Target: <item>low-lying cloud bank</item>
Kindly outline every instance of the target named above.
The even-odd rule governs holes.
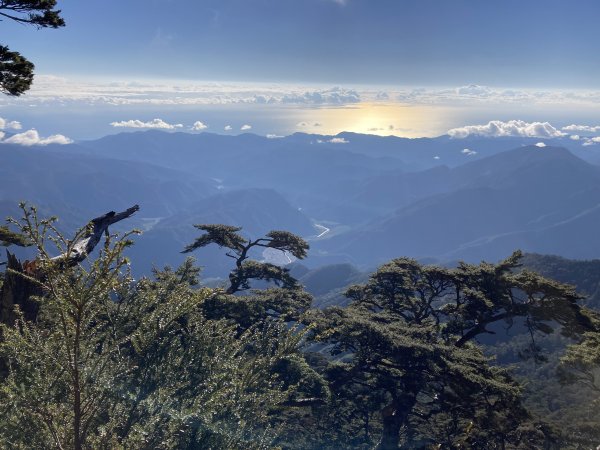
[[[13,144],[25,146],[31,146],[38,145],[43,146],[52,144],[65,145],[73,143],[73,140],[63,135],[59,134],[51,135],[47,137],[41,137],[36,129],[31,129],[22,133],[15,134],[3,140],[5,133],[0,133],[0,144]]]
[[[391,87],[385,90],[375,86],[359,88],[348,86],[310,86],[283,84],[211,82],[171,80],[150,81],[146,80],[107,82],[95,80],[76,80],[47,75],[38,75],[31,90],[27,94],[26,98],[0,98],[0,105],[47,105],[56,102],[63,104],[74,103],[96,105],[125,105],[172,106],[245,104],[250,105],[296,105],[300,107],[318,107],[350,105],[367,102],[378,102],[417,105],[519,105],[547,104],[552,105],[580,105],[597,106],[600,102],[600,90],[554,90],[512,89],[484,86],[475,84],[448,88]]]
[[[124,121],[119,121],[111,122],[110,125],[114,127],[121,128],[128,128],[151,129],[166,129],[170,130],[183,127],[183,124],[170,124],[160,119],[157,118],[150,121],[145,122],[137,119]]]
[[[520,120],[511,120],[506,122],[495,120],[482,125],[470,125],[452,129],[447,132],[450,137],[459,139],[471,136],[494,137],[538,137],[551,138],[562,137],[567,134],[557,129],[547,122],[527,122]]]

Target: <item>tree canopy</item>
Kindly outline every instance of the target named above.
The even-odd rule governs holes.
[[[571,288],[527,271],[515,272],[522,254],[517,253],[497,265],[483,263],[479,265],[461,264],[455,269],[422,265],[411,259],[397,259],[379,268],[365,285],[353,286],[346,292],[353,302],[346,308],[335,307],[313,313],[314,341],[328,343],[329,352],[339,361],[327,371],[335,394],[348,396],[352,405],[355,392],[367,389],[370,407],[380,415],[381,434],[376,447],[383,450],[439,444],[444,448],[457,448],[467,444],[474,448],[489,448],[491,441],[501,449],[508,444],[520,449],[546,445],[552,438],[550,434],[526,432],[522,427],[531,419],[521,402],[519,386],[507,370],[491,363],[473,342],[475,338],[495,332],[498,324],[518,326],[516,322],[532,333],[551,333],[559,325],[563,334],[573,336],[594,328],[591,320],[577,304],[578,295]],[[349,408],[365,408],[356,404]]]
[[[230,285],[226,290],[227,295],[250,289],[250,280],[262,280],[280,285],[286,288],[296,288],[296,280],[291,277],[288,270],[276,265],[250,259],[252,250],[258,248],[271,248],[284,252],[288,252],[298,259],[302,259],[306,257],[309,246],[302,238],[289,232],[273,230],[267,233],[264,237],[253,240],[245,238],[239,233],[243,228],[219,224],[199,224],[194,227],[205,232],[182,251],[188,253],[211,244],[215,244],[228,250],[225,255],[235,260],[235,267],[231,272],[229,276]]]
[[[581,297],[570,287],[521,268],[519,251],[497,264],[460,264],[455,268],[428,266],[408,258],[398,258],[382,266],[364,283],[347,288],[348,306],[311,310],[312,298],[285,269],[253,259],[251,251],[267,247],[289,252],[299,258],[306,256],[308,244],[290,232],[272,231],[254,241],[241,235],[241,228],[217,224],[197,226],[203,233],[186,251],[216,243],[235,261],[226,290],[202,287],[199,270],[190,257],[178,268],[155,269],[152,276],[134,280],[123,252],[131,243],[129,234],[118,236],[107,231],[109,225],[136,212],[138,207],[99,216],[68,240],[57,231],[53,219],[39,220],[35,209],[24,207],[24,218],[2,236],[4,243],[31,244],[38,250],[36,259],[10,266],[11,290],[19,277],[37,288],[25,291],[33,308],[3,306],[0,316],[0,448],[183,448],[380,449],[416,448],[546,449],[573,448],[595,442],[594,418],[568,436],[529,410],[522,383],[511,369],[492,358],[497,348],[480,343],[492,337],[512,341],[506,330],[513,330],[524,356],[540,357],[539,336],[558,335],[574,343],[563,357],[560,380],[564,383],[586,383],[592,391],[598,389],[598,318],[578,305]],[[96,258],[90,258],[91,251],[103,238],[104,244]],[[277,281],[278,286],[250,286],[256,281]],[[86,247],[85,255],[72,249]]]
[[[32,25],[38,28],[56,28],[65,26],[64,19],[60,16],[61,11],[56,9],[56,0],[0,0],[0,19],[11,20],[23,24]],[[34,78],[34,65],[18,52],[12,51],[6,46],[0,45],[0,91],[8,95],[19,96],[30,88]]]

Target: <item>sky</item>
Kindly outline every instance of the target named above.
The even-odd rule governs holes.
[[[58,135],[75,141],[133,129],[159,128],[173,131],[232,133],[249,132],[277,137],[299,131],[327,134],[349,131],[412,137],[441,135],[454,128],[520,120],[529,124],[548,123],[558,130],[574,125],[592,137],[600,120],[600,61],[598,54],[600,3],[596,0],[508,0],[498,1],[461,0],[57,0],[67,26],[58,30],[37,29],[6,21],[0,22],[0,43],[18,51],[36,64],[36,80],[31,91],[19,98],[0,97],[0,117],[6,134],[35,130],[40,141]]]

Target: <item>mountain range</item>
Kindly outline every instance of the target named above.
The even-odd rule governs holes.
[[[596,230],[600,212],[600,174],[598,150],[564,139],[542,140],[535,138],[449,138],[408,139],[344,133],[334,136],[301,134],[272,139],[251,134],[230,136],[149,131],[118,134],[73,144],[30,147],[0,144],[0,215],[14,215],[17,202],[23,199],[40,206],[42,213],[59,215],[61,229],[68,233],[97,215],[140,203],[141,212],[122,226],[145,230],[129,253],[139,273],[147,273],[152,266],[177,265],[185,258],[179,252],[197,236],[193,223],[224,223],[243,227],[246,237],[258,237],[273,229],[286,229],[307,238],[312,248],[303,264],[312,269],[329,264],[351,264],[364,271],[397,256],[409,256],[443,263],[460,259],[471,261],[503,259],[515,249],[574,258],[597,258],[600,254],[600,242]],[[225,275],[230,263],[219,248],[205,248],[196,254],[208,277]],[[286,264],[287,256],[260,253],[254,256]]]

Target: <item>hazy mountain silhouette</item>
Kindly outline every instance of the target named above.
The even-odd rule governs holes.
[[[178,252],[195,237],[194,223],[223,223],[242,226],[247,234],[258,237],[271,229],[287,229],[310,239],[311,250],[304,264],[311,270],[320,265],[350,262],[362,270],[402,255],[448,261],[463,258],[473,260],[503,258],[517,247],[528,251],[591,258],[600,256],[600,240],[596,236],[600,200],[600,169],[563,148],[549,146],[550,142],[573,145],[577,154],[593,162],[598,150],[564,139],[547,141],[547,147],[535,146],[536,138],[483,138],[452,139],[448,137],[413,139],[341,133],[337,137],[298,133],[276,140],[250,134],[226,136],[207,133],[193,134],[149,131],[120,134],[72,145],[23,148],[15,145],[0,145],[3,164],[0,168],[0,215],[15,212],[8,206],[24,199],[42,206],[43,210],[60,216],[65,229],[82,225],[94,215],[140,203],[142,210],[127,226],[143,228],[146,232],[131,252],[140,267],[179,263],[183,257]],[[217,248],[197,253],[212,275],[223,275],[230,263]],[[326,228],[313,228],[314,222]]]
[[[448,192],[424,198],[357,229],[321,242],[319,247],[335,253],[352,256],[352,262],[379,263],[399,255],[432,256],[447,260],[461,258],[472,260],[484,258],[495,260],[507,255],[513,248],[522,248],[528,251],[541,251],[567,255],[565,241],[579,241],[579,245],[572,247],[567,256],[573,257],[597,255],[600,250],[600,239],[596,238],[593,223],[600,197],[600,172],[598,168],[587,163],[561,148],[529,146],[506,152],[458,167],[444,174]]]

